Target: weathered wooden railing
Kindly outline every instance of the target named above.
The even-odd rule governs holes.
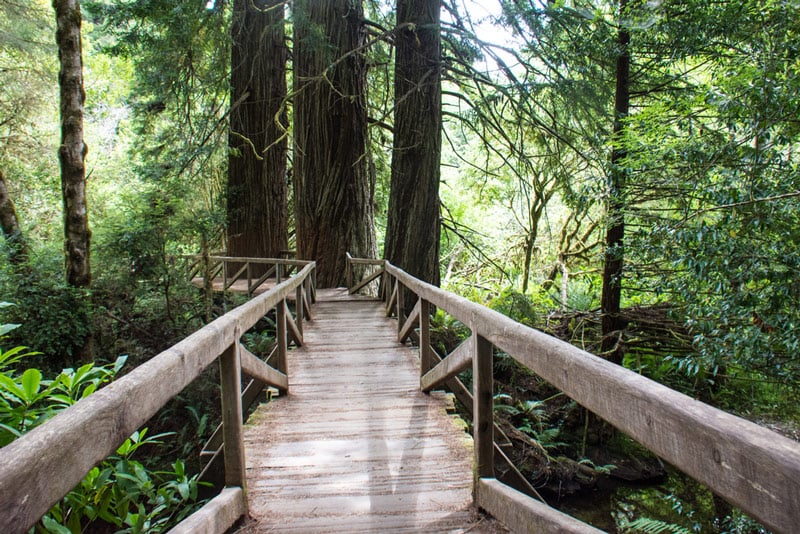
[[[297,328],[293,334],[302,343],[302,303],[310,300],[315,263],[293,264],[298,273],[214,321],[109,385],[101,389],[0,450],[0,533],[26,533],[52,506],[78,484],[92,467],[115,451],[119,445],[219,358],[223,423],[224,477],[225,489],[200,510],[177,527],[173,532],[223,532],[246,513],[244,448],[242,437],[241,377],[243,373],[263,384],[285,391],[289,388],[286,374],[287,330],[292,328],[286,300],[293,295],[296,301]],[[247,350],[239,341],[242,335],[272,309],[276,309],[277,335],[276,363],[273,368]]]
[[[398,317],[398,336],[401,343],[418,327],[421,369],[421,388],[426,392],[454,379],[458,373],[471,367],[473,371],[473,427],[475,459],[475,503],[493,515],[515,532],[590,532],[593,528],[503,484],[495,478],[495,457],[493,411],[493,346],[503,351],[575,400],[670,463],[777,532],[796,532],[800,522],[800,444],[753,423],[721,411],[543,333],[520,324],[499,313],[423,282],[383,260],[358,260],[382,267],[382,296],[387,306],[387,314],[396,313]],[[471,337],[441,361],[430,345],[430,312],[433,306],[440,308],[470,329]],[[417,298],[413,311],[405,318],[404,294],[408,290]]]
[[[267,282],[273,282],[277,284],[305,266],[308,262],[302,260],[267,258],[236,257],[213,255],[191,255],[183,257],[187,262],[187,270],[190,279],[195,279],[210,283],[217,279],[222,280],[220,290],[227,291],[233,288],[237,281],[246,281],[246,291],[249,297],[259,288]],[[313,301],[316,289],[315,282],[312,276],[309,295]]]

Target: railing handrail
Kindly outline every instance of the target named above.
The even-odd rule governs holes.
[[[402,304],[402,287],[411,290],[420,301],[420,309],[427,310],[430,305],[440,308],[471,329],[471,358],[474,370],[478,368],[474,360],[492,357],[491,345],[506,353],[582,405],[641,443],[662,458],[710,488],[719,495],[777,532],[788,532],[800,523],[800,444],[775,432],[686,396],[663,385],[539,331],[516,322],[505,315],[419,280],[388,262],[383,262],[387,277],[400,282],[399,291],[385,286],[383,294]],[[455,368],[464,368],[465,353],[458,349],[457,363],[449,362],[447,357],[439,364],[423,371],[427,391],[436,377],[435,385],[452,375]],[[484,430],[492,427],[491,403],[487,413],[477,413],[480,394],[491,394],[491,373],[487,385],[478,383],[479,378],[475,377],[475,421],[481,420]],[[497,498],[499,489],[484,476],[476,480],[476,495],[480,506],[482,498]],[[476,454],[490,454],[491,446],[484,445],[483,453],[478,451],[479,443],[476,437]],[[420,332],[427,319],[419,312]],[[478,468],[490,461],[476,457]],[[432,349],[421,345],[421,355]],[[402,319],[397,328],[404,328]]]
[[[308,260],[303,260],[283,258],[244,257],[221,255],[209,255],[207,259],[215,261],[224,261],[240,263],[244,263],[246,262],[258,264],[273,264],[288,265],[302,267],[310,263]],[[203,255],[193,254],[185,255],[183,257],[194,259],[201,259]]]
[[[235,353],[236,369],[230,374],[241,373],[239,338],[273,307],[284,313],[286,298],[306,287],[315,268],[315,262],[303,262],[303,269],[293,276],[215,320],[110,384],[65,410],[0,450],[0,532],[25,532],[59,500],[77,485],[91,468],[114,452],[120,444],[198,376],[213,362],[225,354]],[[245,352],[246,365],[255,365]],[[270,367],[265,373],[275,373]],[[241,391],[234,391],[237,399]]]

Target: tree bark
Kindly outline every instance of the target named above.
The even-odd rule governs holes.
[[[27,245],[22,234],[15,207],[9,193],[3,172],[0,169],[0,227],[5,237],[9,251],[9,258],[11,262],[17,264],[24,263],[28,257]]]
[[[366,94],[366,61],[360,49],[366,41],[361,0],[295,0],[294,22],[294,195],[295,221],[298,258],[317,261],[317,279],[319,287],[335,287],[345,283],[345,252],[361,257],[375,257],[377,253],[374,232],[373,207],[374,183],[368,168]]]
[[[625,327],[625,323],[620,316],[621,298],[621,284],[623,272],[625,223],[624,214],[625,202],[624,195],[626,171],[622,166],[627,155],[624,145],[625,119],[629,113],[630,101],[630,55],[629,51],[630,35],[627,29],[621,26],[618,32],[618,53],[616,63],[616,77],[615,106],[613,132],[613,147],[611,157],[611,167],[609,175],[606,244],[603,275],[603,285],[601,301],[602,321],[602,338],[601,350],[604,356],[614,363],[621,364],[624,354],[619,342],[621,330]],[[628,0],[619,0],[620,19],[624,16]]]
[[[232,38],[231,105],[229,144],[230,148],[227,203],[227,236],[228,254],[233,256],[278,257],[288,246],[287,124],[284,105],[287,94],[286,77],[286,58],[283,2],[279,0],[235,0],[233,4]]]
[[[83,122],[83,109],[85,97],[83,82],[80,2],[76,0],[53,0],[57,26],[56,37],[60,63],[59,81],[60,93],[61,139],[59,154],[61,169],[65,239],[65,266],[67,283],[75,287],[88,287],[91,282],[90,257],[90,242],[91,234],[88,222],[88,212],[86,195],[85,158],[87,148],[84,141]]]
[[[395,112],[389,207],[384,255],[390,262],[416,277],[435,285],[440,283],[439,261],[440,209],[439,195],[442,117],[441,102],[441,67],[440,0],[397,0],[397,23],[401,28],[396,37],[395,86]]]

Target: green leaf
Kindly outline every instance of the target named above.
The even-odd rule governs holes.
[[[72,534],[72,532],[66,527],[57,522],[52,518],[47,515],[42,518],[42,522],[47,532],[57,534]]]
[[[17,384],[13,379],[5,375],[0,374],[0,387],[4,388],[7,392],[16,397],[21,402],[25,402],[26,395],[24,389]]]
[[[40,388],[42,375],[38,369],[32,368],[25,371],[23,374],[21,383],[25,394],[26,395],[25,400],[29,402],[35,400]]]
[[[0,336],[6,335],[7,334],[15,329],[20,327],[22,325],[18,324],[0,324]]]

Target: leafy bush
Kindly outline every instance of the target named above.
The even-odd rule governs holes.
[[[187,476],[183,461],[173,462],[169,471],[154,471],[132,458],[134,453],[144,445],[160,444],[159,439],[168,434],[146,437],[147,428],[136,432],[117,449],[116,453],[91,470],[80,484],[51,509],[36,527],[38,532],[77,533],[86,531],[87,525],[110,525],[120,532],[158,532],[166,529],[187,516],[196,505],[199,483],[197,475]],[[24,359],[38,354],[20,346],[6,350],[0,349],[0,446],[5,446],[61,411],[90,395],[103,385],[113,380],[127,360],[123,355],[112,364],[100,365],[88,363],[76,369],[66,368],[52,380],[44,380],[41,370],[31,367],[20,373],[14,367]],[[0,343],[8,339],[7,334],[19,326],[14,324],[0,324]],[[7,307],[8,303],[0,303],[0,307]]]

